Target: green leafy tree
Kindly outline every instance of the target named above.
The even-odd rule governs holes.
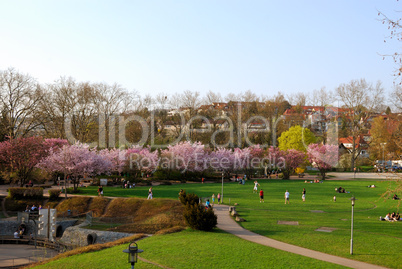
[[[315,135],[308,129],[297,125],[292,127],[287,131],[283,132],[279,138],[278,139],[279,145],[279,149],[283,151],[290,150],[288,149],[293,149],[298,150],[303,152],[307,152],[307,148],[309,144],[314,143],[316,142],[316,138]]]

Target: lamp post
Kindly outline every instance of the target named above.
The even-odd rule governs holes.
[[[388,143],[381,143],[381,144],[383,151],[383,155],[382,168],[384,174],[385,168],[385,158],[384,151],[385,145]]]
[[[137,245],[135,242],[131,242],[133,243],[130,243],[128,249],[123,250],[124,253],[128,253],[128,262],[131,263],[131,268],[134,269],[134,266],[138,259],[138,253],[140,253],[144,251],[140,249],[139,250]]]
[[[222,182],[221,195],[221,199],[223,205],[223,189],[224,175],[224,171],[222,171]]]
[[[357,200],[353,195],[350,199],[352,204],[352,208],[351,223],[351,233],[350,250],[350,254],[353,255],[353,226],[354,214],[354,210],[355,200]]]

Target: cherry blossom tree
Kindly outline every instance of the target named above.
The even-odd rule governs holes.
[[[160,166],[165,173],[169,176],[171,171],[175,170],[180,171],[183,175],[187,172],[202,172],[208,169],[209,154],[204,145],[200,142],[191,143],[187,141],[184,141],[170,146],[166,149],[161,151],[161,159]]]
[[[104,149],[100,151],[99,150],[99,155],[107,159],[111,162],[110,172],[113,173],[117,173],[119,176],[123,172],[127,165],[127,150],[123,149],[120,149],[115,148],[111,149]]]
[[[209,167],[213,169],[214,170],[222,171],[227,174],[234,170],[235,158],[234,152],[230,149],[226,148],[217,148],[216,150],[211,152],[209,156]]]
[[[29,137],[27,138],[20,138],[10,139],[6,141],[0,143],[0,164],[3,168],[3,176],[8,179],[12,182],[18,182],[21,188],[31,176],[34,169],[41,159],[46,156],[47,152],[41,137]]]
[[[129,171],[133,172],[136,178],[140,173],[149,173],[154,171],[158,166],[158,151],[151,151],[150,148],[146,148],[135,146],[126,150],[126,158],[128,163],[128,167]]]
[[[325,180],[326,173],[333,167],[337,165],[339,158],[339,149],[337,145],[310,144],[307,150],[307,154],[309,162],[320,171],[321,176],[322,180]]]
[[[64,175],[65,188],[67,177],[71,178],[74,185],[74,190],[76,190],[79,183],[79,179],[88,176],[93,176],[108,172],[112,166],[111,160],[97,153],[95,149],[90,149],[88,145],[77,143],[73,145],[65,145],[59,150],[52,150],[48,157],[44,158],[37,166],[38,167],[52,173],[59,172]],[[66,199],[67,197],[67,191],[66,193]]]
[[[237,147],[234,151],[234,166],[235,170],[241,170],[250,178],[255,170],[263,167],[264,149],[262,148],[258,145],[255,145],[241,149]]]
[[[306,160],[306,155],[304,152],[293,149],[289,149],[285,151],[280,150],[276,148],[271,147],[268,151],[269,155],[268,159],[272,165],[272,166],[277,168],[281,170],[283,174],[283,179],[289,179],[292,172]]]
[[[43,145],[44,145],[46,151],[50,152],[51,148],[53,151],[62,148],[62,146],[67,145],[69,145],[69,143],[67,139],[53,138],[49,138],[51,139],[46,139],[43,141]]]

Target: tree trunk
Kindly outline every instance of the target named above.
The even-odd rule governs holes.
[[[325,170],[320,170],[321,178],[321,180],[325,180],[326,172]]]
[[[287,179],[286,180],[290,179],[290,172],[291,171],[285,170],[282,171],[283,175],[283,179]]]

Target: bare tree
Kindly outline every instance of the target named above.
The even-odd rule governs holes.
[[[294,93],[287,96],[289,103],[295,106],[299,106],[299,107],[307,105],[306,104],[308,99],[308,95],[302,92],[296,92],[298,93]]]
[[[390,18],[383,13],[382,12],[378,12],[378,16],[380,16],[383,24],[388,25],[389,35],[384,40],[384,42],[387,42],[387,40],[394,40],[399,42],[402,41],[402,31],[401,18],[394,19]],[[393,60],[396,65],[396,68],[394,74],[396,77],[400,79],[402,75],[402,55],[401,53],[397,51],[397,52],[382,55],[384,60],[387,57],[392,57]],[[399,83],[398,84],[402,84],[400,80]]]
[[[328,90],[324,87],[323,87],[319,90],[314,90],[309,99],[310,99],[310,104],[314,106],[325,106],[329,105],[334,101],[334,97],[332,91]]]
[[[42,98],[43,97],[42,90],[35,80],[31,76],[20,73],[13,68],[10,68],[4,71],[0,71],[0,106],[3,118],[0,122],[2,130],[5,130],[5,134],[11,138],[27,136],[29,133],[42,124],[39,118],[36,117],[37,109]]]
[[[94,104],[97,110],[97,114],[99,122],[99,133],[100,137],[99,142],[99,146],[108,148],[110,146],[115,147],[115,140],[118,121],[120,115],[126,112],[129,108],[127,105],[131,99],[130,94],[123,88],[117,84],[109,85],[105,83],[99,83],[93,85],[94,89],[94,94],[97,96],[94,100]],[[109,145],[111,141],[112,145]]]
[[[242,95],[242,101],[245,102],[259,102],[259,99],[256,94],[251,91],[252,90],[248,90],[243,94]]]
[[[400,85],[395,85],[394,89],[393,90],[390,95],[389,101],[400,111],[402,111],[402,86]]]
[[[183,107],[187,107],[194,110],[199,108],[199,107],[201,104],[200,93],[196,91],[195,92],[187,90],[182,93],[181,95],[182,101],[181,99],[182,105]]]
[[[226,102],[235,101],[241,101],[244,99],[242,98],[243,94],[242,93],[238,94],[230,93],[225,96],[225,100]]]
[[[359,157],[360,153],[359,145],[356,145],[358,137],[369,129],[368,121],[382,104],[384,101],[384,90],[380,82],[377,82],[376,86],[366,82],[363,78],[359,80],[353,80],[346,84],[341,84],[336,90],[337,99],[342,102],[349,112],[344,118],[348,128],[349,134],[352,138],[351,168],[355,168],[355,160]]]
[[[214,92],[210,90],[205,96],[202,100],[202,103],[208,105],[212,104],[213,103],[217,103],[222,102],[222,98],[219,92],[217,93]]]
[[[53,83],[54,84],[47,85],[46,93],[41,101],[39,110],[41,114],[44,121],[45,136],[50,137],[67,138],[66,133],[65,124],[71,116],[77,101],[77,88],[78,86],[74,79],[70,77],[68,78],[62,77]]]
[[[77,97],[74,109],[71,113],[72,113],[71,122],[73,137],[83,143],[95,142],[98,137],[98,120],[97,113],[98,109],[94,101],[97,97],[96,87],[87,82],[83,83],[79,83],[77,89]]]

